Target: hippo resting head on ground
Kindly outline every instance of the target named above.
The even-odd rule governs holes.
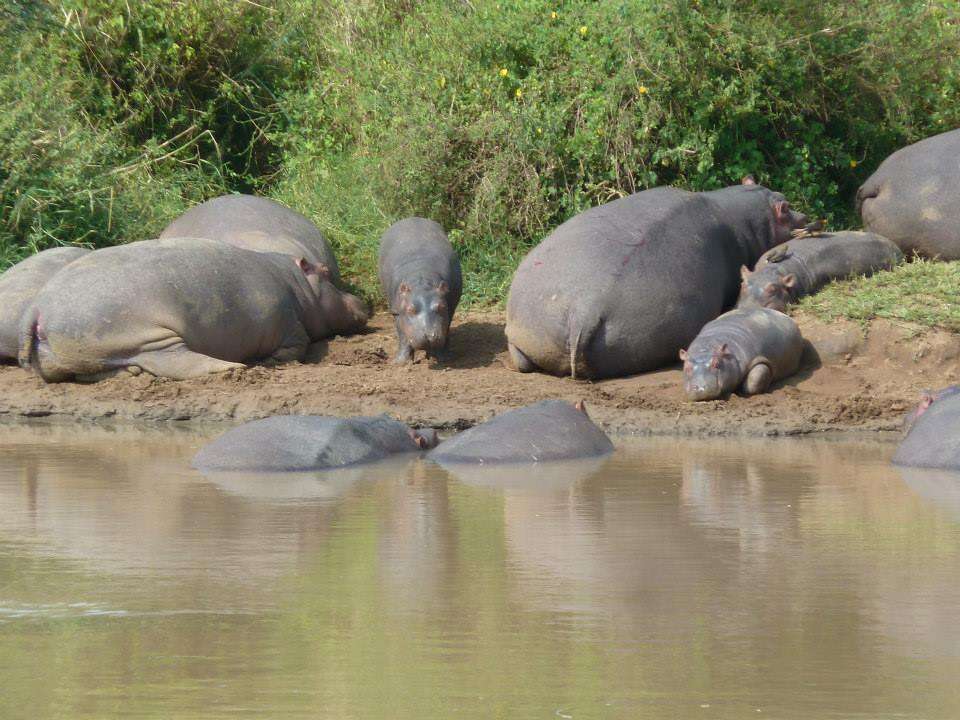
[[[360,300],[335,288],[326,277],[326,269],[287,255],[246,251],[218,241],[194,238],[177,238],[133,243],[91,252],[54,276],[39,293],[21,321],[20,365],[33,368],[48,382],[76,379],[99,379],[103,374],[125,369],[181,379],[243,367],[242,362],[265,360],[279,362],[303,359],[309,343],[332,335],[354,332],[364,325],[368,316]]]
[[[960,471],[960,386],[951,386],[934,393],[926,393],[920,404],[905,419],[906,434],[892,459],[894,464],[903,466],[933,468]]]
[[[857,194],[857,205],[866,229],[891,239],[906,253],[915,252],[926,257],[938,256],[946,261],[960,259],[960,144],[960,130],[953,130],[921,141],[893,153],[860,188]]]
[[[807,217],[793,210],[783,195],[749,182],[713,192],[693,193],[673,188],[654,188],[584,211],[561,225],[525,257],[513,278],[508,299],[506,332],[511,360],[516,369],[597,378],[627,375],[656,369],[672,363],[681,347],[687,347],[704,325],[734,305],[740,286],[740,266],[752,266],[764,251],[789,239],[794,231],[807,227]]]
[[[381,286],[395,320],[399,343],[395,362],[412,361],[416,351],[423,350],[429,356],[439,357],[444,353],[448,344],[450,324],[461,295],[462,283],[460,262],[442,227],[432,220],[415,217],[402,220],[391,226],[381,237],[378,266]]]
[[[231,430],[199,451],[193,461],[193,466],[201,471],[262,472],[291,472],[324,470],[380,460],[395,454],[433,448],[437,443],[437,435],[432,429],[415,430],[385,415],[375,417],[342,418],[322,416],[276,416],[247,423]]]
[[[764,307],[781,311],[805,295],[813,294],[832,281],[853,276],[870,275],[877,271],[892,268],[903,260],[902,252],[891,241],[872,233],[848,231],[792,240],[765,253],[758,261],[752,273],[745,266],[740,270],[743,281],[737,307],[742,308]]]
[[[429,458],[439,463],[518,463],[541,462],[598,456],[611,452],[613,447],[608,437],[590,419],[582,402],[574,404],[558,400],[549,400],[504,413],[482,424],[465,431],[446,441],[429,454]]]
[[[301,214],[271,199],[255,196],[238,194],[217,197],[195,206],[173,221],[162,232],[159,238],[197,237],[223,241],[240,248],[260,252],[273,252],[306,258],[310,263],[327,266],[330,279],[335,285],[340,285],[340,274],[336,258],[328,242],[317,226]]]
[[[766,392],[772,382],[790,376],[798,369],[803,350],[803,340],[795,322],[783,313],[765,308],[751,309],[734,309],[706,325],[687,351],[681,350],[679,356],[684,363],[683,378],[685,392],[691,400],[710,400],[724,397],[737,390],[745,396]]]
[[[86,249],[73,247],[60,247],[43,251],[29,257],[0,274],[0,362],[17,361],[18,353],[20,324],[24,312],[44,285],[62,268],[91,251]]]

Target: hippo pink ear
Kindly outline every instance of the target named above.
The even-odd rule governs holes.
[[[755,178],[751,175],[748,174],[742,178],[741,183],[743,185],[753,186],[757,184]]]
[[[312,274],[310,273],[315,271],[313,267],[304,257],[296,258],[295,263],[304,274],[307,275]]]
[[[751,274],[746,265],[742,265],[740,271],[741,276],[742,280],[747,280]]]
[[[577,410],[587,415],[587,411],[585,403],[582,399],[575,402],[574,407]]]
[[[321,263],[315,264],[302,257],[298,257],[295,261],[300,270],[307,276],[313,275],[317,275],[323,279],[328,281],[330,274],[329,268]]]
[[[442,280],[437,286],[437,290],[441,293],[446,293],[450,290],[447,282]]]
[[[686,362],[688,358],[688,352],[684,349],[681,348],[679,352],[679,358],[681,361]]]
[[[314,267],[317,274],[324,280],[329,280],[331,275],[329,267],[325,264],[321,263],[317,263]]]
[[[781,278],[781,282],[784,287],[791,289],[795,287],[797,282],[795,274],[790,273],[785,275]]]
[[[399,285],[398,292],[405,295],[410,294],[411,290],[410,286],[407,283],[403,282]]]
[[[788,201],[782,200],[776,202],[774,206],[774,213],[777,221],[782,224],[787,224],[790,220],[790,205]]]

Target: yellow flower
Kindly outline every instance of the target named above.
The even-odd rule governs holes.
[[[539,135],[542,134],[542,129],[541,127],[537,127],[536,129],[536,133]]]
[[[445,88],[446,82],[446,80],[444,76],[440,76],[438,80],[438,84],[441,89]]]
[[[639,85],[637,88],[638,93],[642,95],[647,94],[648,90],[648,88],[647,87],[643,85]]]
[[[551,19],[555,20],[558,18],[558,14],[556,11],[552,11],[550,17],[552,18]]]
[[[581,36],[585,36],[587,34],[588,30],[587,26],[585,25],[584,25],[579,28],[579,32]]]
[[[517,99],[521,99],[523,94],[521,89],[517,88],[515,92],[515,95]]]
[[[509,72],[507,68],[503,68],[499,71],[499,75],[504,78],[508,76]]]
[[[850,167],[852,168],[856,168],[858,165],[858,161],[854,159],[851,159],[850,162]]]

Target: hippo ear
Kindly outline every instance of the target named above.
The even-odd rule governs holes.
[[[406,295],[410,294],[411,290],[410,286],[405,282],[401,282],[398,289],[399,293]]]
[[[321,263],[317,263],[314,267],[317,274],[324,280],[329,280],[331,275],[329,267],[325,264]]]
[[[442,280],[437,286],[437,290],[441,293],[446,293],[450,290],[447,282]]]
[[[679,359],[684,362],[686,362],[688,358],[688,351],[682,348],[679,351]]]
[[[413,428],[408,429],[408,433],[411,439],[417,446],[421,450],[425,448],[427,443],[425,438],[419,435]]]
[[[791,289],[795,287],[797,282],[795,274],[792,273],[784,275],[781,279],[781,282],[784,287]]]
[[[744,281],[748,279],[751,273],[750,272],[746,265],[742,265],[740,271],[741,277]]]
[[[576,401],[574,405],[575,409],[587,415],[587,411],[585,403],[582,399],[577,401]]]
[[[295,258],[295,263],[299,268],[305,275],[309,275],[316,270],[314,268],[306,259],[302,257]]]
[[[752,175],[748,174],[742,178],[741,183],[742,185],[753,186],[757,184],[755,179]]]
[[[774,213],[777,221],[782,224],[787,224],[790,220],[790,206],[789,202],[785,200],[775,202],[774,207]]]

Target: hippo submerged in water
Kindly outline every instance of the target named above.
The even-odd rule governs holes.
[[[684,390],[691,400],[711,400],[726,396],[737,390],[745,396],[766,392],[772,382],[793,375],[798,370],[803,350],[803,340],[795,322],[783,313],[766,308],[733,310],[708,323],[686,351],[682,350],[678,354],[684,364],[683,373]]]
[[[906,253],[915,252],[926,257],[939,257],[945,260],[960,260],[960,150],[960,129],[928,138],[893,153],[857,191],[857,205],[866,229],[890,239]]]
[[[340,274],[336,258],[328,242],[316,225],[301,214],[268,198],[238,194],[217,197],[192,208],[169,224],[160,234],[160,238],[196,237],[222,241],[237,247],[258,252],[275,252],[303,258],[316,265],[323,265],[328,268],[330,281],[339,286]]]
[[[902,466],[943,469],[960,472],[960,386],[951,386],[934,393],[925,393],[918,407],[908,414],[904,424],[907,431],[893,458],[893,463]]]
[[[437,446],[437,436],[434,430],[415,430],[385,415],[375,417],[342,418],[322,416],[276,416],[247,423],[231,430],[199,451],[193,461],[193,466],[202,471],[295,472],[331,469],[380,460],[395,454],[427,449]]]
[[[764,307],[782,311],[802,297],[814,293],[832,281],[853,276],[870,275],[876,271],[893,268],[903,260],[903,255],[891,241],[872,233],[850,231],[833,233],[791,241],[767,252],[757,261],[754,272],[741,268],[743,283],[737,307],[744,308]]]
[[[443,355],[448,343],[450,323],[461,296],[462,279],[459,259],[441,226],[435,222],[427,219],[414,217],[401,220],[390,227],[381,238],[378,263],[380,282],[391,312],[394,317],[398,336],[398,351],[394,362],[412,361],[417,350],[424,350],[428,357]]]
[[[446,441],[428,455],[430,459],[440,463],[502,463],[543,462],[598,456],[610,453],[614,447],[605,433],[591,421],[582,402],[574,404],[558,400],[549,400],[504,413],[461,433]]]
[[[353,333],[364,325],[368,316],[360,300],[335,288],[316,265],[286,255],[251,252],[217,241],[193,237],[138,242],[95,251],[71,264],[47,283],[25,314],[21,323],[20,364],[34,369],[48,382],[76,379],[97,379],[105,373],[123,369],[180,379],[242,367],[242,363],[256,360],[289,361],[302,359],[310,342],[335,334]]]
[[[73,247],[61,247],[46,250],[29,257],[0,274],[0,361],[17,361],[21,320],[24,313],[36,295],[52,277],[64,267],[90,252],[86,249]]]
[[[688,346],[703,326],[734,304],[740,285],[740,266],[753,264],[767,249],[784,242],[807,224],[806,216],[791,209],[784,196],[748,181],[743,185],[711,192],[695,193],[667,187],[652,189],[585,211],[560,226],[526,256],[514,276],[508,297],[506,334],[512,363],[521,372],[540,370],[556,374],[598,378],[626,375],[656,369],[672,362],[680,348]]]

